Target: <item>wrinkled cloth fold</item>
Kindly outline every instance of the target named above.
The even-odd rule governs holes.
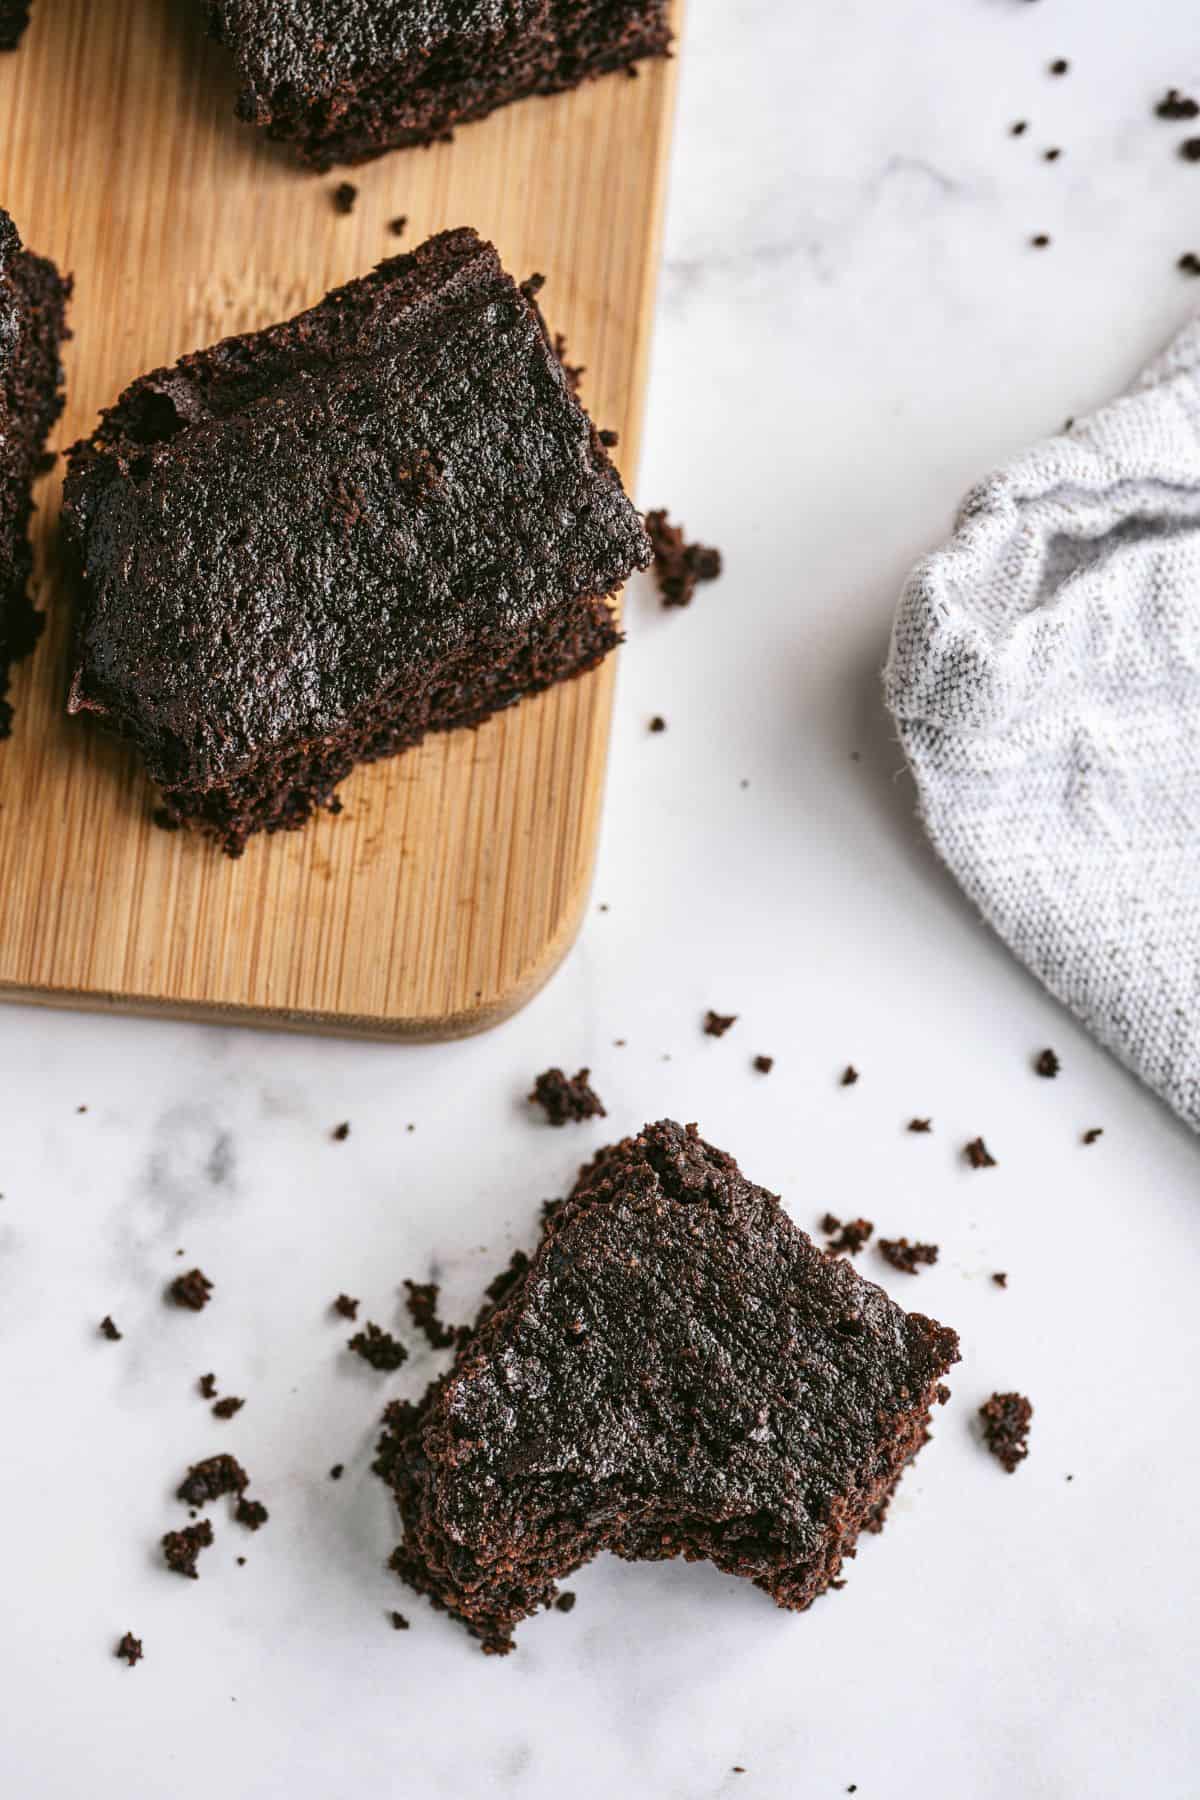
[[[938,853],[989,924],[1056,997],[1194,1128],[1200,1131],[1200,324],[1192,322],[1125,395],[1061,435],[1031,448],[970,491],[948,542],[916,566],[901,595],[884,679],[885,697],[916,781],[921,819]]]

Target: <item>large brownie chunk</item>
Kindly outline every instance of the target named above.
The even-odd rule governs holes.
[[[391,147],[432,142],[459,125],[525,95],[571,89],[587,78],[666,53],[671,40],[666,0],[206,0],[210,31],[233,51],[241,84],[237,115],[294,146],[303,161],[318,169],[369,158]]]
[[[31,650],[43,620],[32,608],[28,590],[32,564],[29,524],[33,509],[31,489],[45,438],[62,408],[60,346],[65,333],[65,308],[71,286],[49,261],[24,250],[11,218],[0,209],[0,736],[8,735],[12,711],[5,697],[10,664]]]
[[[134,741],[165,798],[166,822],[203,825],[236,855],[251,832],[300,826],[355,764],[403,750],[431,730],[474,724],[517,699],[596,664],[620,639],[607,599],[649,556],[648,539],[598,435],[578,404],[533,298],[504,273],[493,248],[467,229],[444,234],[342,289],[288,323],[200,351],[136,381],[70,457],[63,516],[80,571],[78,651],[70,702]]]
[[[15,49],[28,22],[31,0],[0,0],[0,51]]]
[[[432,1384],[420,1403],[389,1407],[376,1468],[394,1489],[405,1534],[392,1563],[404,1579],[462,1620],[490,1652],[509,1651],[515,1626],[554,1599],[557,1583],[606,1548],[627,1559],[702,1558],[758,1584],[782,1607],[803,1611],[834,1579],[862,1529],[878,1530],[899,1475],[926,1440],[930,1406],[958,1348],[955,1332],[901,1308],[844,1261],[821,1252],[790,1220],[775,1196],[747,1181],[732,1158],[704,1142],[692,1127],[664,1121],[599,1154],[562,1205],[549,1208],[537,1254],[515,1259],[449,1374]]]

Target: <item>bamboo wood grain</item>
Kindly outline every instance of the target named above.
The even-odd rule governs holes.
[[[37,562],[47,632],[14,680],[15,736],[0,748],[0,998],[382,1036],[439,1038],[483,1029],[514,1012],[547,979],[575,937],[587,898],[601,810],[614,664],[526,703],[472,732],[452,733],[350,777],[340,792],[346,809],[296,833],[254,839],[238,863],[199,839],[153,826],[154,794],[129,752],[62,712],[69,624],[55,542],[62,464],[38,489]],[[511,107],[432,150],[399,152],[357,170],[307,176],[232,118],[233,80],[225,54],[202,39],[195,0],[41,0],[20,52],[0,59],[0,198],[30,245],[76,275],[66,414],[52,441],[59,449],[92,430],[97,412],[134,376],[225,335],[283,319],[389,254],[447,226],[469,223],[496,242],[510,271],[548,276],[542,307],[586,373],[582,397],[599,423],[618,429],[627,484],[636,468],[673,92],[673,63],[643,66],[637,80],[611,76],[575,94]],[[360,188],[354,213],[340,217],[331,194],[342,178]],[[406,214],[402,243],[388,228]]]

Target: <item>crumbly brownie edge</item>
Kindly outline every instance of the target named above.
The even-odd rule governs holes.
[[[31,8],[30,0],[0,0],[0,51],[8,51],[15,50],[28,22]]]

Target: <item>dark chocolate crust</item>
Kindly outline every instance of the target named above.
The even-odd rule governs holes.
[[[16,48],[28,22],[32,0],[0,0],[0,51],[12,50]]]
[[[517,98],[571,89],[586,79],[668,52],[671,39],[666,0],[205,0],[210,33],[232,50],[241,83],[237,116],[294,147],[303,162],[317,169],[368,159],[394,147],[429,143]]]
[[[503,272],[494,248],[462,229],[389,261],[286,324],[224,342],[138,380],[104,416],[96,435],[70,450],[63,519],[79,574],[78,656],[69,702],[133,741],[164,794],[167,822],[202,824],[236,854],[252,831],[299,826],[355,764],[405,749],[431,730],[474,724],[523,696],[596,664],[620,639],[608,601],[633,568],[647,565],[650,544],[602,443],[573,395],[534,300]]]
[[[0,737],[9,734],[12,711],[5,697],[10,665],[33,648],[43,621],[30,604],[29,583],[33,563],[28,527],[33,510],[32,485],[46,435],[62,409],[60,345],[66,335],[65,310],[71,284],[60,276],[52,263],[23,249],[10,217],[0,209]]]
[[[629,1559],[702,1558],[756,1583],[782,1607],[803,1611],[834,1579],[862,1529],[879,1530],[898,1476],[924,1443],[941,1376],[959,1357],[955,1332],[901,1308],[843,1261],[826,1255],[788,1218],[776,1197],[747,1181],[734,1161],[687,1128],[666,1120],[599,1154],[563,1204],[550,1208],[535,1257],[515,1257],[449,1374],[432,1384],[419,1404],[395,1403],[387,1412],[376,1467],[395,1493],[405,1534],[392,1565],[406,1581],[461,1620],[494,1653],[512,1649],[514,1626],[554,1600],[558,1583],[605,1548]]]

